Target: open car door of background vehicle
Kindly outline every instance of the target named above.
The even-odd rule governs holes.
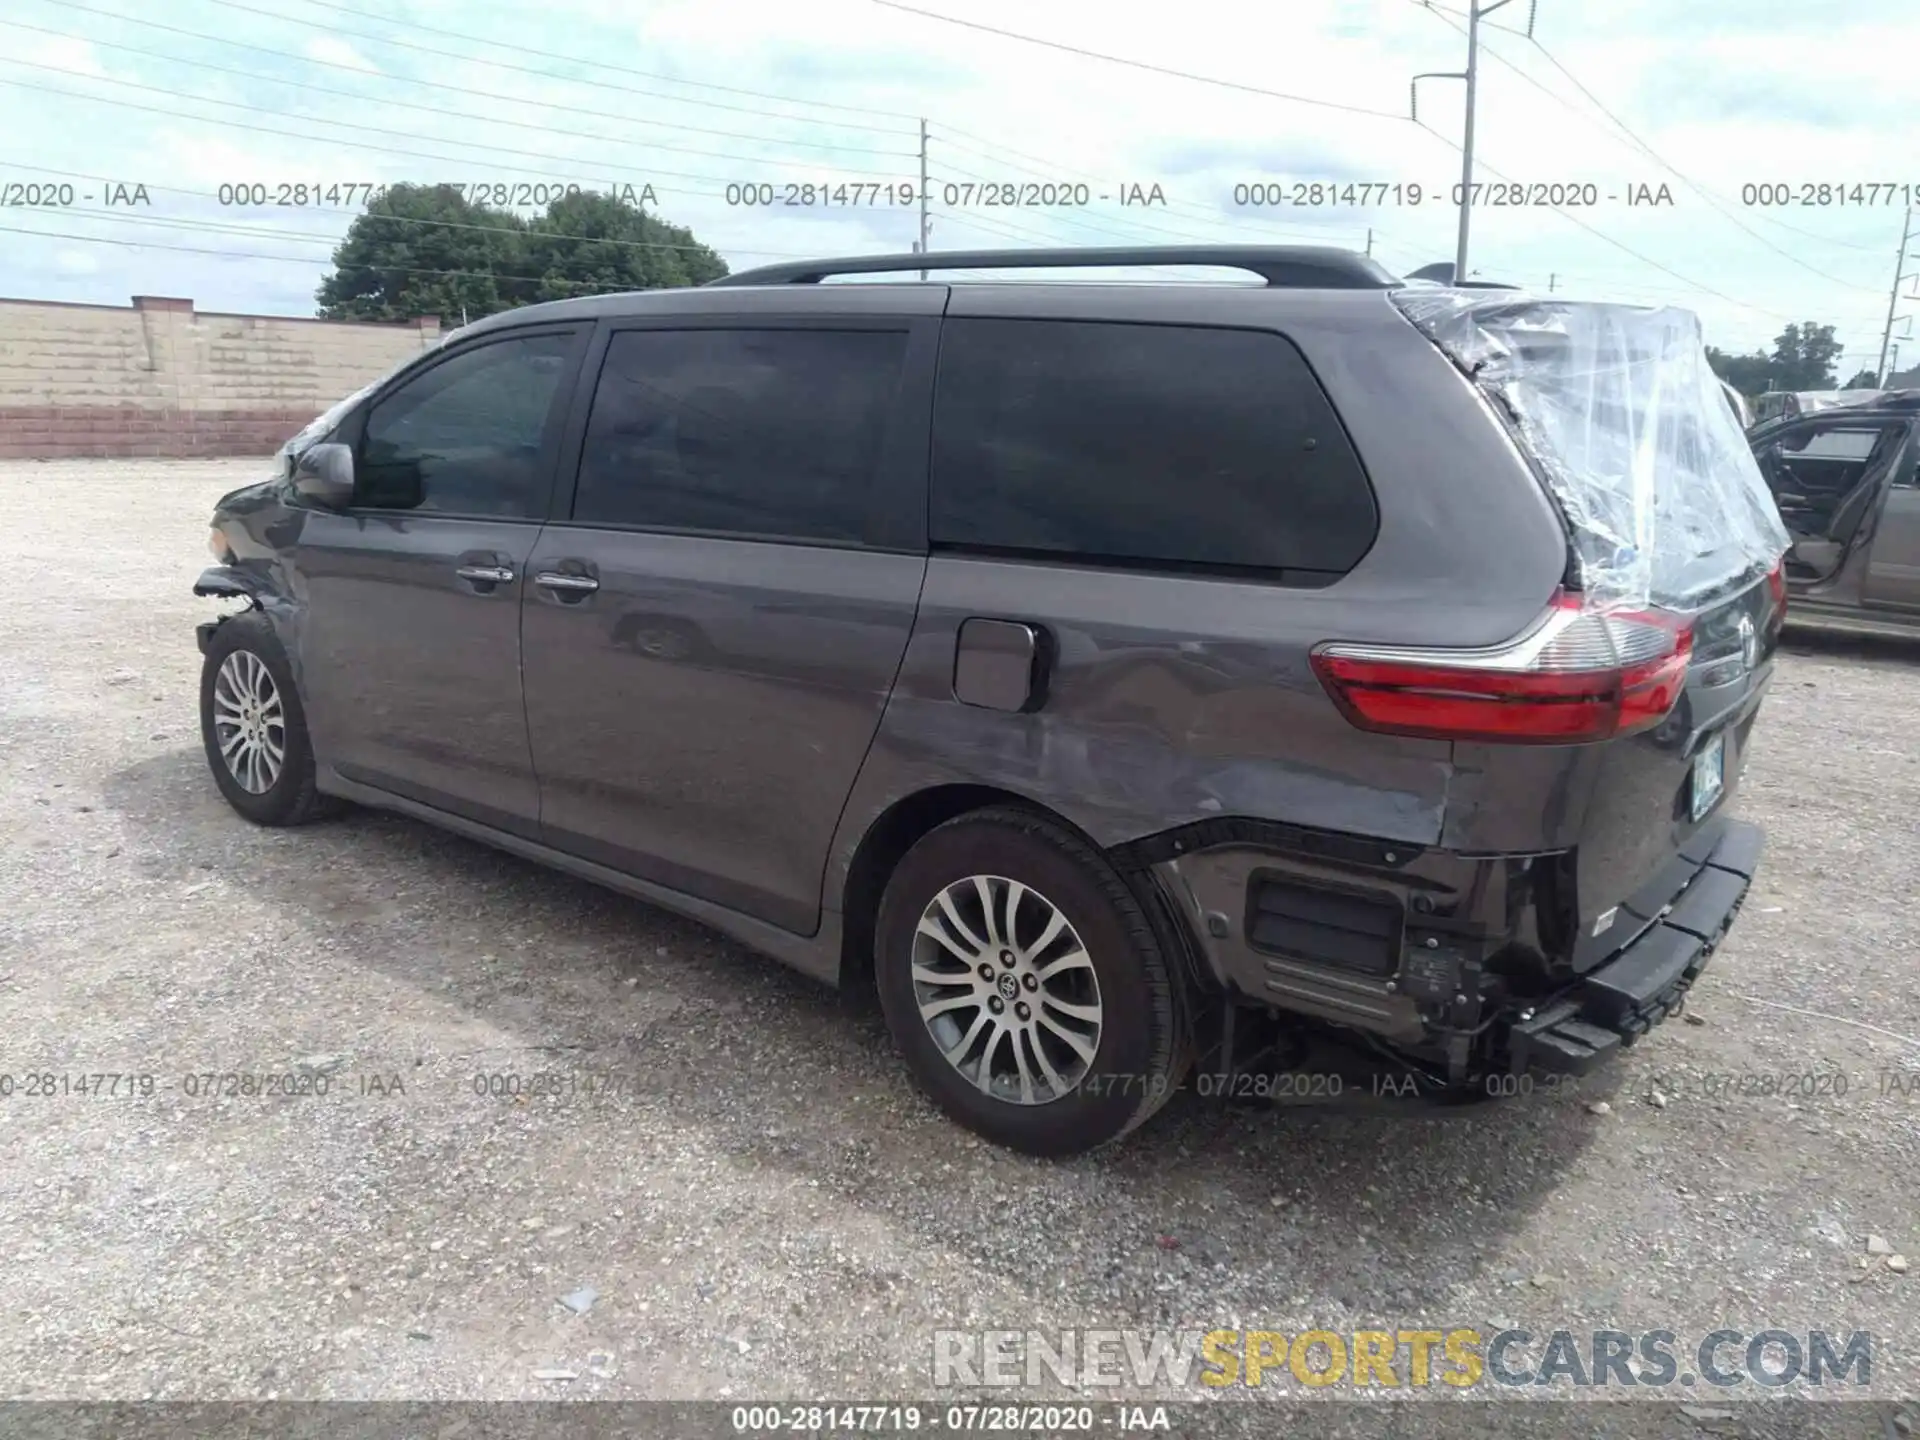
[[[1867,605],[1920,612],[1920,424],[1910,425],[1904,448],[1886,488],[1876,524],[1871,527],[1866,572],[1862,581],[1862,600]]]
[[[1757,457],[1794,543],[1787,557],[1790,579],[1823,580],[1837,573],[1855,544],[1871,535],[1878,507],[1891,479],[1911,462],[1910,426],[1907,422],[1831,416],[1808,420],[1770,437]]]

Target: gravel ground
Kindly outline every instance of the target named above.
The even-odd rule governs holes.
[[[977,1144],[910,1091],[877,1018],[693,924],[409,821],[364,812],[294,833],[254,829],[228,810],[207,775],[197,733],[195,623],[213,608],[190,595],[213,499],[264,472],[257,462],[20,462],[0,465],[0,527],[17,562],[0,571],[0,994],[6,1072],[153,1074],[147,1098],[12,1094],[0,1115],[0,1393],[10,1398],[384,1398],[929,1396],[935,1328],[1196,1326],[1276,1329],[1521,1323],[1538,1330],[1870,1329],[1878,1338],[1872,1395],[1912,1397],[1920,1279],[1865,1255],[1869,1234],[1920,1261],[1920,925],[1905,903],[1920,886],[1920,652],[1797,645],[1780,663],[1739,806],[1771,835],[1762,877],[1683,1023],[1670,1023],[1585,1088],[1442,1118],[1225,1110],[1184,1095],[1120,1150],[1065,1164],[1032,1161]],[[326,1096],[189,1096],[188,1075],[299,1071],[329,1082]],[[1720,1094],[1711,1076],[1842,1071],[1848,1093],[1794,1100]],[[513,1072],[571,1077],[571,1092],[515,1102],[476,1094],[476,1077]],[[584,1315],[558,1303],[584,1286],[597,1293]]]

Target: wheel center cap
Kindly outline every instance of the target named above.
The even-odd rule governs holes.
[[[1011,973],[1001,975],[998,979],[996,987],[1002,998],[1010,1002],[1016,999],[1019,993],[1019,983]]]

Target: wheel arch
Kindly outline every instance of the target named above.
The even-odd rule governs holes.
[[[1065,817],[1026,796],[997,786],[967,782],[954,782],[928,786],[897,798],[868,825],[851,857],[839,895],[842,919],[840,987],[851,995],[870,1000],[873,990],[873,951],[880,900],[899,861],[924,836],[947,821],[978,810],[1006,807],[1023,808],[1080,833]]]
[[[1114,856],[1067,817],[1035,799],[1003,787],[971,782],[954,782],[927,786],[896,799],[870,823],[852,854],[840,892],[841,929],[840,988],[850,997],[864,1002],[873,999],[876,926],[881,898],[899,861],[924,836],[946,822],[972,812],[1000,808],[1026,810],[1074,834],[1089,847],[1113,860]],[[1177,908],[1168,902],[1149,873],[1116,863],[1116,869],[1144,907],[1163,946],[1176,956],[1189,984],[1200,978],[1196,949]]]

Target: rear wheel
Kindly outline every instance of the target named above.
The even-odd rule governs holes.
[[[1028,1153],[1059,1156],[1089,1150],[1130,1132],[1161,1107],[1183,1075],[1189,1051],[1177,978],[1133,892],[1097,850],[1063,827],[1025,810],[997,809],[960,816],[929,833],[904,856],[889,882],[876,927],[876,982],[888,1026],[920,1085],[953,1118],[991,1140]]]
[[[204,748],[216,783],[234,810],[255,823],[272,826],[298,825],[336,810],[339,803],[317,792],[315,767],[302,707],[285,654],[266,617],[253,610],[221,623],[209,637],[202,672],[200,706]]]

